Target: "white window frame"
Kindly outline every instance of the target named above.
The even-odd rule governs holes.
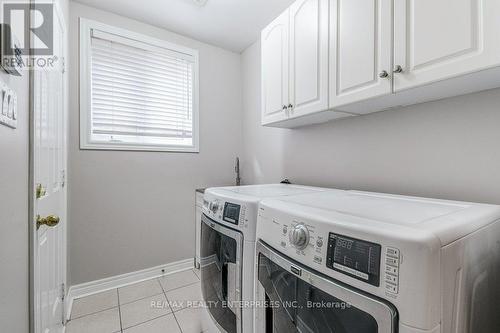
[[[184,152],[199,153],[199,54],[197,50],[181,46],[145,35],[80,17],[80,97],[80,149],[89,150],[116,150],[149,151]],[[100,142],[91,140],[91,81],[91,35],[92,29],[103,31],[112,34],[151,45],[151,46],[183,53],[190,56],[194,59],[193,68],[193,85],[192,89],[193,97],[192,105],[193,119],[193,146],[183,146],[142,144],[135,144],[116,142]]]

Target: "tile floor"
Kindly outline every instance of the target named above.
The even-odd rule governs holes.
[[[201,293],[199,275],[199,271],[190,269],[158,278],[92,295],[74,300],[71,313],[71,318],[66,327],[66,333],[113,333],[117,332],[130,333],[154,333],[158,332],[179,333],[201,333],[201,321],[200,308],[196,306],[201,299]]]

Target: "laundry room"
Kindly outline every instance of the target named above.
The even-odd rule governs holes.
[[[272,0],[0,0],[0,282],[0,332],[25,333],[294,333],[500,333],[500,139],[500,2],[493,0]]]

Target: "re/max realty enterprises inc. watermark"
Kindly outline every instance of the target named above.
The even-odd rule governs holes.
[[[34,4],[27,1],[12,1],[0,0],[1,22],[0,44],[1,48],[1,65],[6,70],[19,71],[29,69],[53,69],[58,68],[58,63],[61,59],[54,53],[54,34],[55,8],[53,4],[38,1]]]

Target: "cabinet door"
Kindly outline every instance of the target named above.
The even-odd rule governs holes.
[[[290,105],[289,112],[291,117],[299,116],[328,109],[328,32],[329,27],[328,22],[329,13],[328,12],[329,0],[297,0],[290,8]]]
[[[461,75],[498,65],[500,61],[500,1],[496,0],[406,0],[404,1],[395,1],[394,13],[395,17],[395,47],[394,64],[401,67],[403,71],[394,75],[394,86],[396,91],[434,82]]]
[[[262,31],[261,39],[262,65],[262,123],[266,124],[286,119],[288,117],[286,107],[289,103],[289,12],[287,9],[283,14],[276,19]]]
[[[392,45],[392,0],[332,0],[330,6],[330,104],[332,108],[392,93],[391,71],[393,50]],[[379,77],[384,71],[389,75],[385,77]]]

